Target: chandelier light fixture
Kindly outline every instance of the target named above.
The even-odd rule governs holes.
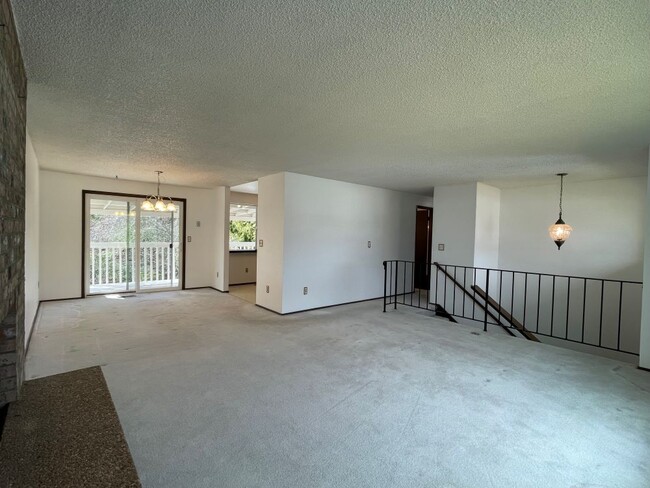
[[[160,175],[164,171],[155,171],[157,174],[157,194],[148,196],[142,204],[141,209],[145,211],[174,212],[178,209],[170,197],[164,197],[160,195]]]
[[[559,208],[559,219],[555,222],[556,223],[548,228],[551,239],[555,242],[559,250],[564,243],[569,237],[573,229],[572,227],[564,222],[562,218],[562,208],[563,186],[563,180],[564,176],[567,176],[567,173],[560,173],[556,175],[561,177]]]

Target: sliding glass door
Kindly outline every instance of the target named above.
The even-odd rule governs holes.
[[[85,194],[85,205],[86,232],[85,239],[85,294],[99,294],[161,290],[181,288],[182,264],[182,203],[177,203],[178,211],[172,212],[142,211],[140,205],[142,200],[118,195],[101,195]]]

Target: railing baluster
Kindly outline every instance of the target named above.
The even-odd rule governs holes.
[[[430,306],[430,291],[431,285],[429,282],[429,285],[426,290],[426,309],[429,310]],[[435,305],[434,308],[436,308]],[[425,265],[426,267],[426,264]],[[429,265],[430,267],[430,264]]]
[[[123,249],[120,248],[118,251],[119,253],[119,283],[123,283],[124,282],[123,277]]]
[[[394,261],[390,261],[390,267],[389,272],[390,270],[389,289],[389,296],[391,297],[389,301],[390,304],[392,304],[392,294],[393,278],[392,280],[393,274],[393,269]]]
[[[406,263],[404,263],[404,278],[402,281],[402,291],[403,295],[402,296],[402,304],[405,305],[406,305]]]
[[[91,272],[90,281],[90,285],[92,285],[96,284],[95,269],[95,248],[91,248],[90,251]]]
[[[444,291],[445,295],[442,300],[442,303],[445,305],[441,306],[446,310],[447,310],[447,279],[445,276],[445,289]],[[447,266],[445,263],[445,273],[449,273],[449,271],[447,270]]]
[[[487,332],[488,312],[489,303],[488,302],[489,291],[490,275],[490,270],[488,267],[486,275],[486,293],[485,304],[484,325],[484,332]]]
[[[416,264],[417,263],[413,262],[411,268],[411,289],[410,298],[411,296],[410,303],[411,307],[413,304],[413,296],[415,292],[415,279],[416,267],[415,269]]]
[[[386,310],[386,294],[387,288],[386,284],[387,276],[387,262],[385,261],[383,262],[384,274],[384,285],[383,287],[384,291],[383,298],[383,311],[385,314]]]
[[[452,298],[453,296],[452,305],[452,312],[450,313],[455,314],[456,312],[456,286],[453,286],[453,293]],[[454,272],[453,277],[455,283],[457,280],[457,266],[454,266]]]
[[[571,279],[569,276],[568,280],[567,289],[567,305],[566,316],[565,335],[565,339],[568,339],[569,321],[570,299],[571,283]]]
[[[526,272],[524,276],[525,280],[524,289],[524,293],[523,314],[523,320],[522,324],[526,327],[526,321],[527,301],[528,281],[528,272]]]
[[[499,271],[499,298],[498,303],[499,307],[498,314],[498,321],[500,324],[502,316],[501,312],[502,304],[502,295],[503,275],[503,271]],[[489,292],[486,291],[486,292],[489,296]]]
[[[510,311],[511,317],[515,317],[514,301],[515,291],[515,271],[511,272],[511,280],[512,278],[511,287],[511,300]]]
[[[556,278],[554,274],[552,282],[552,290],[551,311],[551,315],[550,332],[550,336],[553,337],[554,318],[555,302],[555,301]]]
[[[586,296],[587,292],[587,278],[583,279],[583,302],[582,319],[581,342],[584,343],[585,331],[586,308],[586,304],[587,298]]]
[[[395,261],[396,268],[395,269],[395,294],[394,305],[394,309],[397,309],[397,305],[398,295],[397,297],[398,289],[398,281],[399,265],[399,261]]]
[[[618,321],[618,325],[617,346],[617,350],[620,350],[621,332],[621,324],[622,312],[623,290],[623,282],[620,282],[619,287],[620,288],[619,293],[619,300]]]
[[[462,301],[463,317],[465,316],[466,308],[466,293],[462,293]],[[466,283],[467,267],[463,267],[463,290],[466,291]]]
[[[601,279],[601,291],[600,310],[599,331],[599,344],[598,342],[599,348],[602,344],[602,334],[603,318],[603,314],[604,292],[604,285],[605,281]]]
[[[476,268],[474,268],[473,271],[473,289],[472,287],[473,293],[473,298],[472,315],[472,319],[475,319],[476,303],[476,288],[477,284],[476,279]]]
[[[108,260],[109,252],[109,248],[106,248],[105,251],[105,283],[109,284],[110,283],[109,278],[109,258]]]
[[[541,291],[541,274],[539,274],[538,277],[538,288],[537,301],[536,322],[536,333],[540,332],[539,331],[539,317],[540,313]]]
[[[438,303],[438,285],[439,285],[438,281],[440,278],[438,274],[440,271],[440,269],[437,264],[436,267],[436,306]],[[430,299],[429,301],[431,301]]]

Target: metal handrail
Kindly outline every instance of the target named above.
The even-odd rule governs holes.
[[[638,355],[642,282],[637,281],[553,274],[492,268],[442,264],[435,262],[418,262],[406,260],[384,260],[384,312],[389,304],[396,309],[398,304],[434,311],[442,310],[454,317],[482,323],[485,331],[489,325],[507,326],[523,335],[533,334],[630,354]],[[427,276],[428,286],[416,288],[416,274],[421,281],[423,275]],[[477,290],[485,290],[479,296]],[[459,299],[457,291],[462,291]]]

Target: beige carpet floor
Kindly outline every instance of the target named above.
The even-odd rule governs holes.
[[[229,293],[250,303],[255,304],[256,302],[256,284],[248,284],[244,285],[231,285],[229,288]]]
[[[147,293],[126,299],[93,298],[43,304],[25,367],[30,375],[49,375],[97,361],[103,372],[143,486],[155,488],[201,487],[288,488],[511,488],[648,488],[650,484],[650,374],[629,364],[508,336],[500,328],[462,325],[422,315],[404,306],[383,314],[381,300],[281,316],[228,294],[205,289],[179,292]]]

